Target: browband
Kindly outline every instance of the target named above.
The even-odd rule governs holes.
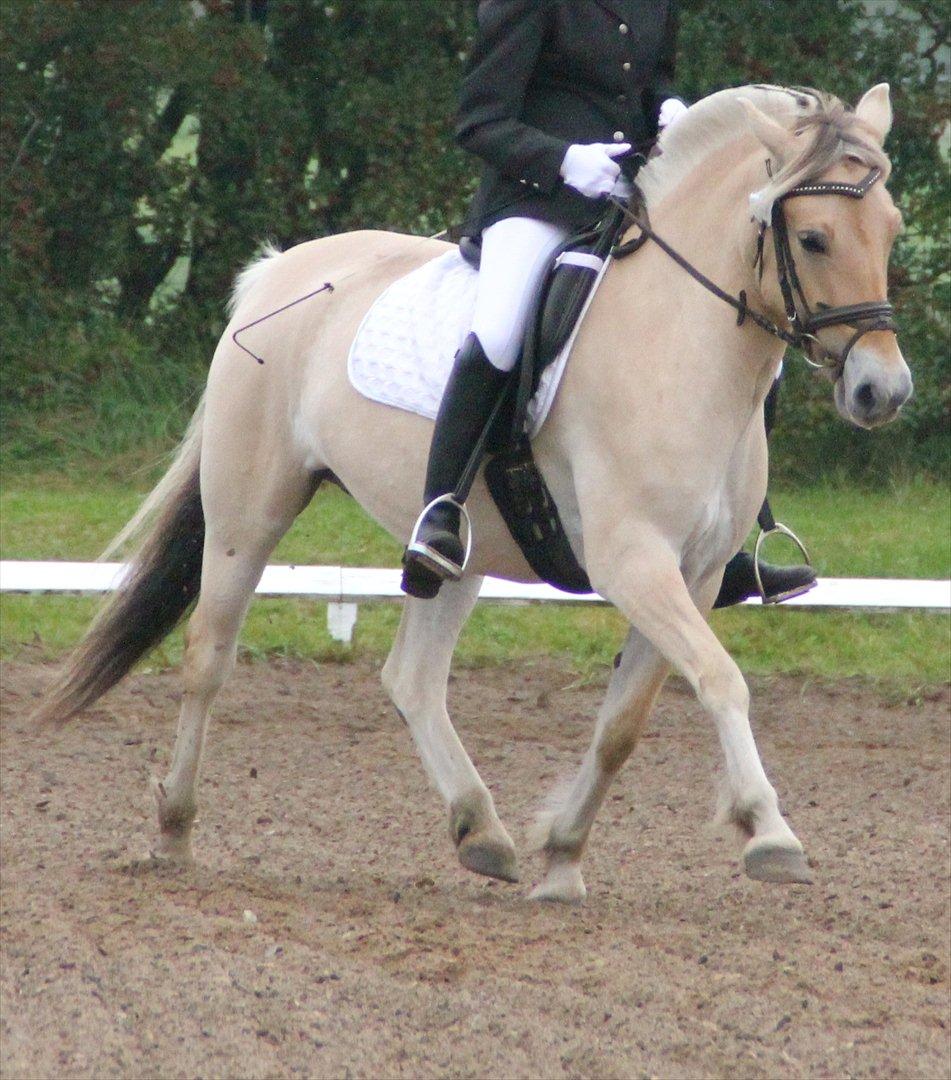
[[[801,184],[782,195],[777,201],[784,201],[790,198],[809,195],[841,195],[858,199],[863,198],[868,191],[883,174],[881,169],[874,166],[858,184],[850,184],[843,182],[809,183]]]

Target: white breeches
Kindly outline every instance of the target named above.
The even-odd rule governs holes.
[[[569,235],[559,226],[525,217],[512,217],[495,223],[482,232],[482,251],[472,331],[479,339],[487,357],[496,368],[505,371],[511,370],[517,361],[532,300],[552,254]]]

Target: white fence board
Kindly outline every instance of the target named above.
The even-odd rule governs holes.
[[[268,565],[257,589],[258,595],[312,597],[342,603],[378,600],[401,599],[400,572],[396,569]],[[951,581],[872,578],[821,578],[815,589],[782,605],[787,607],[951,610]],[[121,579],[125,567],[122,563],[38,562],[0,560],[0,591],[23,593],[100,593],[114,589]],[[577,595],[565,593],[545,584],[520,583],[487,577],[480,592],[483,599],[501,602],[527,603],[553,601],[570,604],[605,602],[597,594]],[[757,599],[746,604],[761,606]]]

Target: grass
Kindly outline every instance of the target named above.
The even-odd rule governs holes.
[[[930,613],[877,614],[780,609],[736,609],[715,613],[713,624],[722,641],[744,670],[752,674],[795,673],[834,678],[859,675],[910,690],[949,677],[949,624],[945,615]],[[774,511],[806,538],[820,573],[832,576],[947,577],[951,558],[951,501],[946,487],[917,481],[876,492],[837,486],[778,491],[773,496]],[[5,559],[92,559],[131,514],[142,494],[127,484],[45,474],[22,474],[8,481],[0,500],[0,548]],[[617,613],[607,607],[513,606],[479,605],[464,632],[456,658],[467,666],[558,656],[584,678],[605,668],[623,640],[625,623]],[[326,631],[325,604],[311,600],[256,600],[241,639],[245,654],[254,657],[280,655],[341,662],[353,656],[384,657],[399,620],[399,604],[363,604],[351,650],[333,642]],[[272,562],[397,566],[401,548],[339,491],[323,490],[278,547]],[[85,597],[5,597],[0,608],[0,656],[56,657],[78,640],[99,602]],[[150,666],[177,663],[182,648],[179,630],[150,657]],[[779,549],[770,552],[778,561],[793,554]]]

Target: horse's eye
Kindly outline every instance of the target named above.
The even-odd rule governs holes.
[[[813,231],[809,231],[798,234],[798,237],[801,244],[804,249],[809,252],[819,254],[824,254],[828,252],[828,243],[826,237],[821,233]]]

